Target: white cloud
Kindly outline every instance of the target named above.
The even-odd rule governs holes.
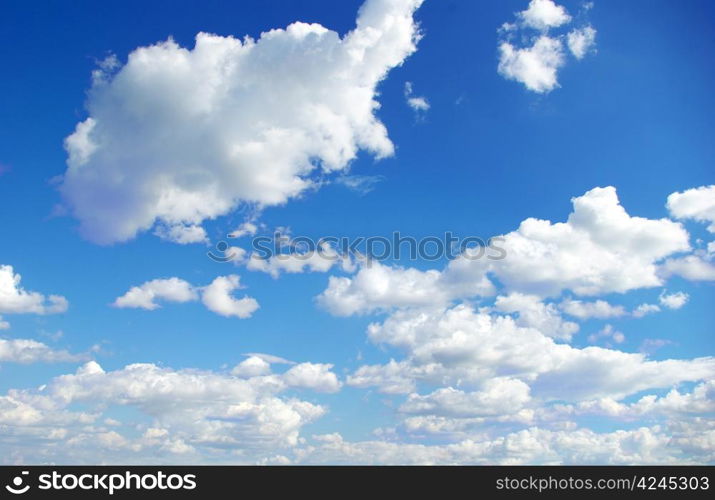
[[[29,292],[23,289],[20,285],[22,275],[14,273],[13,267],[9,265],[0,265],[0,313],[11,314],[19,314],[28,313],[44,315],[49,314],[62,313],[66,311],[68,307],[68,302],[64,297],[56,295],[51,295],[48,297],[36,292]]]
[[[37,292],[27,291],[20,286],[21,280],[21,275],[15,273],[13,267],[9,265],[0,265],[0,313],[5,314],[35,314],[44,315],[62,313],[68,310],[69,303],[65,297],[57,295],[52,295],[46,296]],[[0,316],[0,330],[8,329],[10,325],[7,321],[3,321]]]
[[[715,265],[711,263],[712,254],[705,255],[697,254],[688,255],[684,257],[667,259],[661,267],[661,274],[666,278],[672,275],[678,275],[688,280],[695,281],[715,281]]]
[[[532,46],[524,48],[517,48],[509,42],[503,41],[499,47],[500,55],[498,71],[504,77],[524,84],[528,89],[538,93],[547,93],[558,86],[557,75],[558,69],[565,64],[562,41],[543,35],[536,40]]]
[[[669,195],[667,201],[667,207],[673,217],[680,219],[691,219],[709,224],[708,231],[715,233],[715,185],[710,185],[686,190],[682,192],[676,192]]]
[[[588,337],[588,341],[595,344],[596,343],[603,339],[606,339],[606,344],[610,346],[610,342],[612,341],[617,344],[623,343],[625,341],[625,337],[623,333],[617,330],[611,325],[607,324],[598,332],[593,334]]]
[[[183,303],[198,300],[198,294],[195,288],[188,282],[178,278],[175,277],[167,279],[158,279],[147,282],[139,286],[132,287],[129,291],[122,296],[116,299],[113,305],[119,308],[140,308],[148,310],[154,310],[160,307],[157,300],[171,302]]]
[[[660,304],[670,309],[680,309],[686,304],[689,299],[689,294],[682,292],[677,292],[670,294],[665,293],[665,290],[659,297]]]
[[[566,35],[550,34],[550,30],[569,24],[572,20],[565,8],[549,0],[531,0],[527,9],[517,14],[518,23],[504,23],[498,31],[500,36],[498,72],[504,77],[524,84],[528,90],[543,94],[551,91],[558,87],[558,71],[567,61],[564,45],[568,46],[569,50],[577,60],[582,59],[595,45],[596,30],[590,25],[574,28]]]
[[[260,271],[270,274],[273,278],[278,278],[282,272],[292,274],[308,272],[326,272],[337,265],[347,271],[353,270],[354,264],[349,257],[341,255],[325,242],[319,250],[302,252],[296,251],[272,256],[268,258],[261,258],[256,253],[252,254],[246,263],[246,269],[253,271]]]
[[[579,29],[575,29],[568,33],[567,38],[567,42],[570,52],[578,59],[582,59],[591,49],[595,45],[596,31],[592,26],[587,26]]]
[[[490,437],[483,434],[452,443],[439,445],[428,445],[374,440],[357,442],[346,441],[338,434],[312,436],[317,444],[301,448],[296,454],[299,462],[314,464],[324,463],[339,464],[404,464],[409,465],[452,464],[512,465],[557,464],[630,464],[634,465],[653,464],[671,465],[675,463],[709,463],[715,456],[712,451],[712,443],[715,438],[715,427],[709,422],[684,422],[679,424],[674,422],[667,427],[655,426],[599,433],[583,428],[564,430],[554,430],[532,427],[500,436]]]
[[[9,362],[25,364],[40,362],[74,362],[82,360],[87,357],[83,355],[75,355],[63,350],[55,350],[43,343],[28,339],[0,339],[0,362]]]
[[[530,387],[520,380],[507,378],[496,378],[486,382],[482,390],[469,393],[449,387],[439,389],[425,396],[413,393],[400,408],[401,412],[409,414],[421,414],[460,417],[500,416],[515,413],[522,409],[530,400]]]
[[[330,277],[328,287],[318,298],[318,303],[333,314],[341,316],[388,310],[396,307],[437,305],[445,303],[457,297],[467,295],[493,295],[494,289],[491,283],[486,277],[463,283],[458,282],[452,274],[431,270],[424,272],[412,268],[390,267],[374,261],[364,265],[354,277]]]
[[[492,240],[507,253],[502,260],[464,256],[451,261],[443,271],[393,267],[375,262],[363,266],[354,277],[331,277],[327,288],[318,298],[319,303],[332,313],[343,316],[391,309],[397,307],[442,305],[456,299],[495,295],[495,289],[488,276],[494,276],[508,292],[542,296],[557,296],[567,289],[578,295],[592,296],[664,285],[663,278],[659,273],[658,262],[669,255],[689,249],[689,236],[681,224],[665,219],[656,220],[630,216],[620,204],[614,187],[594,189],[572,200],[574,208],[566,222],[553,222],[531,218],[524,220],[517,230]],[[622,310],[598,304],[581,308],[591,309],[590,313],[615,314]]]
[[[405,82],[404,91],[405,98],[408,105],[411,108],[416,112],[425,112],[430,109],[430,105],[426,98],[421,96],[415,96],[413,93],[413,86],[412,82],[407,81],[409,82]]]
[[[91,240],[103,244],[127,240],[159,223],[172,235],[174,226],[193,228],[205,220],[227,214],[241,201],[267,206],[281,204],[314,185],[310,175],[319,167],[323,172],[343,171],[362,149],[380,158],[394,154],[385,126],[376,118],[378,82],[416,50],[418,28],[412,16],[423,0],[368,0],[359,11],[355,29],[343,37],[317,24],[296,23],[263,33],[257,40],[198,33],[194,48],[183,48],[173,40],[135,49],[122,67],[97,69],[88,100],[88,116],[65,141],[69,161],[61,190],[74,215],[80,220],[82,233]],[[189,239],[196,239],[198,232],[191,228]],[[185,229],[179,229],[180,239],[187,237]]]
[[[267,375],[271,373],[270,363],[262,358],[257,356],[250,356],[232,369],[231,374],[243,378],[248,378],[258,376]]]
[[[139,308],[147,310],[154,310],[160,307],[157,301],[184,303],[196,301],[200,298],[207,309],[220,315],[229,317],[248,318],[259,308],[258,302],[254,298],[246,296],[240,299],[232,297],[232,292],[241,288],[239,276],[235,275],[217,277],[212,283],[204,287],[196,287],[184,280],[175,277],[167,279],[156,279],[131,288],[128,292],[114,301],[113,306],[120,308]]]
[[[598,300],[590,302],[586,301],[576,300],[568,298],[561,302],[560,307],[562,311],[569,315],[583,320],[592,318],[605,319],[624,316],[626,312],[623,306],[617,305],[613,305],[603,300]]]
[[[235,230],[228,236],[231,238],[240,238],[246,236],[250,236],[255,235],[258,230],[257,225],[249,221],[243,223]]]
[[[519,13],[518,16],[525,26],[540,30],[546,30],[557,27],[570,22],[571,18],[564,7],[556,4],[551,0],[531,0],[527,9]]]
[[[259,307],[258,302],[253,298],[248,296],[238,299],[232,296],[233,291],[241,288],[239,275],[230,275],[218,277],[209,285],[202,290],[202,302],[208,309],[220,315],[228,317],[249,318]]]
[[[354,191],[363,196],[374,190],[378,183],[383,181],[385,177],[378,175],[343,175],[338,177],[335,182],[353,191]]]
[[[519,313],[516,321],[519,326],[536,328],[545,335],[562,340],[570,340],[572,335],[579,330],[578,324],[563,319],[554,304],[544,304],[538,296],[513,293],[509,295],[496,297],[495,310],[507,313]]]
[[[405,359],[382,365],[363,366],[347,379],[349,384],[360,387],[374,386],[392,393],[413,392],[416,384],[478,386],[491,379],[499,377],[517,378],[530,385],[532,397],[544,400],[585,400],[603,397],[618,399],[647,389],[670,387],[681,382],[707,379],[715,376],[715,359],[709,359],[650,361],[643,355],[596,347],[579,348],[557,343],[536,329],[518,326],[513,318],[478,312],[466,304],[443,310],[398,310],[382,323],[370,324],[368,334],[372,342],[392,347],[404,353]],[[615,330],[610,329],[610,338],[616,342]]]
[[[209,240],[204,228],[198,225],[191,225],[177,224],[170,226],[160,225],[155,232],[156,235],[165,240],[180,244],[205,243]]]
[[[339,391],[341,384],[335,374],[329,370],[333,368],[332,364],[301,363],[294,366],[284,373],[282,377],[286,384],[291,387],[310,389],[319,392],[333,393]]]
[[[661,310],[659,306],[654,304],[643,303],[638,306],[634,309],[632,313],[633,317],[637,318],[641,318],[647,315],[660,312]]]
[[[281,375],[267,373],[244,378],[218,372],[164,368],[151,364],[133,364],[114,371],[105,371],[97,362],[89,362],[78,369],[76,373],[58,376],[36,390],[12,390],[0,398],[0,424],[3,428],[0,446],[5,456],[24,455],[30,461],[73,462],[120,462],[175,461],[177,455],[185,456],[179,460],[254,463],[261,457],[282,448],[289,448],[300,444],[300,428],[326,414],[326,407],[279,395],[291,387]],[[335,382],[330,386],[328,365],[317,365],[316,379],[304,376],[304,388],[335,389]],[[114,407],[132,408],[143,418],[140,424],[131,417],[120,420],[107,415]],[[112,431],[100,425],[107,418],[112,418]],[[43,446],[31,445],[40,438]],[[144,431],[136,437],[136,429]]]

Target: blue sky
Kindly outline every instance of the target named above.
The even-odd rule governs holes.
[[[274,0],[267,2],[126,2],[102,5],[91,2],[4,2],[0,19],[0,127],[0,224],[3,229],[0,296],[0,416],[0,447],[7,462],[310,463],[628,463],[713,462],[713,257],[715,125],[712,6],[709,2],[599,2],[370,0],[334,2]],[[287,227],[292,236],[441,236],[448,230],[461,237],[507,235],[507,256],[501,264],[401,260],[270,275],[250,265],[250,235],[232,241],[225,236],[248,220],[262,236]],[[221,264],[206,257],[223,240],[247,250],[246,260]],[[155,285],[164,291],[119,301],[132,288],[171,277]],[[596,36],[578,55],[568,41],[588,27]],[[430,109],[411,109],[404,90],[407,81]],[[192,49],[198,32],[212,33],[202,51]],[[368,193],[347,185],[361,177],[372,181]],[[519,225],[529,218],[544,220],[539,233]],[[318,24],[266,35],[297,21]],[[507,337],[486,354],[474,346]],[[440,351],[452,341],[459,355]],[[549,50],[530,52],[542,39]],[[74,127],[94,121],[89,133]],[[477,289],[485,278],[494,289]],[[246,34],[259,42],[239,44]]]

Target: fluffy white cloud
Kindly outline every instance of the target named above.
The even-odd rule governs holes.
[[[589,301],[574,300],[569,298],[560,303],[560,309],[569,315],[583,320],[591,318],[604,319],[624,316],[626,312],[623,306],[617,305],[613,305],[603,300]]]
[[[283,374],[283,380],[291,387],[310,389],[319,392],[324,392],[331,393],[339,391],[341,384],[335,374],[330,371],[334,365],[328,364],[302,363],[294,366]]]
[[[368,329],[369,338],[375,343],[393,347],[405,353],[405,359],[384,364],[360,367],[348,380],[349,384],[360,387],[376,386],[391,393],[413,392],[416,384],[478,386],[493,378],[504,377],[519,379],[530,385],[532,397],[544,400],[584,400],[606,397],[618,399],[647,389],[670,387],[681,382],[707,379],[715,376],[715,359],[650,361],[644,355],[597,347],[578,348],[557,343],[536,329],[518,326],[513,318],[478,312],[466,304],[443,310],[398,310],[382,323],[371,324]]]
[[[625,335],[621,332],[617,330],[611,325],[607,323],[600,331],[589,336],[588,339],[589,342],[594,344],[604,339],[605,339],[606,345],[611,345],[611,341],[617,344],[622,344],[625,340]]]
[[[644,303],[639,305],[634,309],[632,313],[633,317],[637,318],[641,318],[647,315],[659,312],[661,311],[660,306],[653,304]]]
[[[405,98],[408,105],[411,108],[416,112],[424,112],[430,110],[430,105],[426,98],[421,96],[415,96],[413,92],[413,86],[412,82],[407,81],[409,82],[405,82],[404,91]]]
[[[667,201],[667,207],[673,217],[681,219],[691,219],[709,224],[708,231],[715,233],[715,185],[710,185],[686,190],[682,192],[676,192],[669,195]]]
[[[241,288],[239,275],[230,275],[218,277],[209,285],[202,290],[202,302],[208,309],[220,315],[228,317],[249,318],[259,307],[258,302],[253,298],[248,296],[238,299],[231,295],[234,291]]]
[[[0,339],[0,362],[9,362],[26,364],[40,362],[74,362],[82,360],[87,357],[83,355],[75,355],[63,350],[55,350],[40,342],[28,339]]]
[[[0,265],[0,313],[5,314],[24,314],[28,313],[41,315],[61,313],[65,312],[68,308],[68,302],[66,298],[58,295],[51,295],[47,297],[37,292],[27,291],[20,286],[21,280],[21,275],[15,273],[13,267],[9,265]],[[5,321],[4,325],[8,325]]]
[[[567,38],[567,42],[570,52],[578,59],[582,59],[595,44],[596,30],[591,26],[587,26],[579,29],[575,29],[568,33]]]
[[[520,380],[507,378],[496,378],[486,382],[481,391],[466,392],[449,387],[439,389],[427,395],[410,394],[407,400],[400,408],[401,412],[409,414],[421,414],[457,417],[500,416],[519,412],[530,400],[530,387]]]
[[[713,257],[710,253],[706,255],[700,253],[696,253],[684,257],[668,259],[661,265],[660,273],[666,278],[672,275],[677,275],[692,281],[715,281],[715,265],[711,262]]]
[[[450,273],[444,273],[434,270],[424,272],[411,268],[391,267],[372,261],[364,265],[354,277],[330,277],[328,287],[318,298],[318,303],[334,315],[345,316],[408,306],[426,306],[445,303],[457,297],[468,295],[493,295],[494,289],[490,281],[484,276],[480,279],[471,280],[463,283]]]
[[[544,220],[526,219],[517,230],[506,235],[502,247],[507,251],[507,258],[492,263],[494,274],[511,290],[543,294],[556,294],[566,289],[581,295],[596,295],[614,292],[625,292],[638,288],[661,286],[662,281],[657,274],[656,262],[672,254],[689,249],[689,235],[681,225],[667,219],[656,220],[630,216],[620,204],[614,187],[592,189],[585,194],[572,200],[574,208],[565,223],[552,223]]]
[[[113,305],[120,308],[139,308],[153,311],[161,306],[156,301],[161,301],[183,303],[196,301],[200,299],[207,309],[220,315],[229,317],[248,318],[259,308],[258,302],[253,298],[248,296],[238,299],[232,296],[233,292],[241,288],[239,275],[229,275],[217,277],[210,285],[203,287],[196,287],[184,280],[175,277],[167,279],[156,279],[132,288],[122,296],[116,299]]]
[[[250,256],[246,262],[247,270],[266,272],[276,279],[283,272],[291,274],[310,272],[326,272],[337,265],[346,271],[352,271],[355,265],[349,257],[341,255],[326,243],[318,250],[313,251],[284,253],[279,255],[274,255],[268,258],[262,258],[255,253]]]
[[[441,445],[425,445],[378,440],[357,442],[346,441],[338,434],[313,436],[315,444],[300,449],[296,452],[297,462],[317,464],[321,463],[342,464],[401,464],[414,465],[445,464],[522,465],[545,464],[639,464],[656,464],[671,465],[675,463],[709,463],[715,456],[712,450],[712,444],[715,437],[715,426],[707,422],[675,422],[666,426],[639,427],[634,429],[600,433],[584,428],[565,430],[554,430],[534,427],[496,437],[489,437],[482,434],[453,443]]]
[[[500,56],[499,60],[498,71],[504,77],[524,84],[528,89],[538,93],[547,93],[558,86],[557,75],[557,70],[565,64],[562,41],[542,34],[530,47],[519,48],[504,40],[499,47]]]
[[[160,225],[155,232],[155,234],[165,240],[180,244],[205,243],[209,240],[204,228],[198,225],[191,225],[177,224],[170,226]]]
[[[659,297],[660,304],[670,309],[680,309],[686,304],[689,299],[689,294],[682,292],[677,292],[670,294],[663,292]]]
[[[488,276],[494,276],[508,292],[544,296],[557,296],[567,289],[578,295],[591,296],[663,285],[663,277],[657,263],[671,254],[689,249],[689,236],[681,224],[665,219],[656,220],[630,216],[620,204],[614,187],[594,189],[572,200],[574,208],[566,222],[555,223],[531,218],[523,221],[517,230],[494,240],[507,253],[504,259],[471,258],[467,255],[451,261],[443,271],[393,267],[373,262],[364,267],[353,277],[331,277],[327,288],[318,298],[319,303],[335,315],[348,315],[408,306],[425,306],[445,304],[454,299],[495,295],[495,289]],[[574,316],[589,314],[618,315],[622,310],[596,302],[592,305],[579,304],[570,306]]]
[[[566,44],[575,58],[581,60],[595,45],[596,30],[590,25],[575,28],[565,35],[550,34],[550,30],[569,24],[572,18],[568,14],[565,8],[549,0],[531,0],[527,9],[516,14],[518,23],[504,23],[499,31],[500,35],[498,72],[504,77],[524,84],[528,90],[538,93],[547,93],[558,87],[558,71],[567,61],[564,45]]]
[[[577,323],[563,320],[555,304],[544,304],[538,296],[513,293],[507,296],[498,296],[495,302],[495,309],[500,312],[511,313],[517,313],[516,325],[535,328],[544,334],[557,339],[570,340],[572,335],[580,329]]]
[[[71,462],[96,462],[100,455],[104,461],[122,461],[175,460],[178,454],[198,460],[218,460],[253,463],[265,454],[298,445],[301,428],[324,414],[326,409],[319,405],[279,395],[291,387],[282,375],[267,373],[245,378],[217,372],[163,368],[150,364],[135,364],[113,371],[105,371],[97,362],[89,362],[72,374],[59,376],[36,390],[12,390],[0,398],[0,425],[3,429],[0,446],[5,456],[30,453],[30,461],[45,460]],[[134,408],[144,419],[141,424],[111,418],[113,431],[99,424],[111,406]],[[327,365],[317,365],[319,378],[303,377],[303,387],[326,389]],[[40,449],[24,449],[16,436],[43,441]],[[134,437],[137,427],[144,430],[140,436]]]
[[[531,0],[527,9],[518,13],[518,16],[525,26],[540,30],[546,30],[557,27],[570,22],[571,18],[564,7],[556,4],[551,0]]]
[[[119,308],[140,308],[148,310],[153,310],[159,308],[158,300],[162,301],[183,303],[198,300],[198,294],[195,288],[188,282],[178,278],[175,277],[167,279],[158,279],[147,282],[139,286],[132,287],[129,291],[122,296],[116,299],[113,305]]]
[[[344,170],[360,150],[367,150],[379,158],[392,155],[394,149],[383,124],[377,118],[376,85],[415,51],[419,33],[412,15],[423,0],[367,0],[358,13],[355,29],[344,36],[317,24],[296,23],[263,33],[257,40],[198,33],[194,48],[185,48],[170,40],[134,50],[124,65],[109,64],[95,71],[88,101],[88,116],[65,141],[69,161],[61,189],[68,205],[81,223],[81,232],[98,244],[125,241],[159,223],[161,234],[184,242],[197,240],[202,235],[196,227],[204,220],[227,214],[241,201],[267,206],[283,203],[315,184],[310,176],[318,167],[324,172]]]

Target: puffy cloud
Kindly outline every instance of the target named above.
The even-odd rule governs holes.
[[[626,312],[622,305],[613,305],[603,300],[589,301],[574,300],[569,298],[560,303],[560,309],[569,315],[583,320],[591,318],[604,319],[624,316]]]
[[[709,254],[705,255],[696,253],[682,257],[667,259],[660,268],[660,274],[666,278],[673,275],[677,275],[692,281],[715,281],[715,265],[711,262],[713,255]]]
[[[66,298],[58,295],[50,295],[47,297],[37,292],[27,291],[20,286],[21,280],[21,275],[15,273],[13,267],[9,265],[0,265],[0,313],[5,314],[27,314],[27,313],[43,315],[61,313],[65,312],[68,308],[68,302]],[[1,323],[6,328],[10,325],[6,322]]]
[[[319,250],[312,251],[284,253],[266,258],[262,258],[254,252],[246,262],[247,270],[265,272],[277,279],[282,272],[292,274],[308,272],[327,272],[338,264],[343,270],[350,271],[355,266],[349,257],[340,255],[325,242]]]
[[[209,240],[204,228],[198,225],[191,225],[177,224],[170,226],[160,225],[155,232],[155,234],[165,240],[180,244],[205,243]]]
[[[492,263],[494,273],[508,289],[543,294],[556,294],[566,289],[581,295],[596,295],[615,292],[623,293],[638,288],[659,286],[663,283],[657,273],[656,262],[674,253],[689,249],[689,235],[681,225],[667,219],[648,219],[629,215],[620,204],[614,187],[593,188],[585,194],[572,200],[574,208],[565,223],[555,223],[531,218],[523,221],[518,230],[506,235],[502,246],[507,252],[507,258]]]
[[[568,33],[567,38],[567,42],[570,52],[578,59],[582,59],[595,44],[596,30],[591,26],[586,26],[579,29],[575,29]]]
[[[139,308],[147,310],[154,310],[160,307],[157,301],[162,301],[183,303],[196,301],[200,299],[207,309],[220,315],[229,317],[248,318],[259,308],[258,302],[254,298],[246,296],[240,299],[234,298],[231,294],[236,290],[242,288],[240,284],[240,277],[235,275],[217,277],[212,283],[204,287],[196,287],[184,280],[175,277],[167,279],[156,279],[132,288],[122,296],[116,299],[113,305],[120,308]]]
[[[685,305],[689,299],[689,294],[682,292],[677,292],[670,294],[665,293],[665,290],[659,297],[659,301],[661,305],[670,309],[679,309]]]
[[[318,303],[334,315],[345,316],[408,306],[426,306],[445,303],[457,297],[468,295],[492,295],[494,291],[493,285],[485,276],[463,283],[450,273],[444,273],[434,270],[424,272],[413,268],[391,267],[372,261],[363,266],[354,277],[330,277],[328,287],[318,298]]]
[[[413,92],[413,86],[412,82],[407,81],[409,82],[405,82],[404,91],[405,98],[408,106],[416,112],[425,112],[430,109],[430,105],[426,98],[421,96],[415,96]]]
[[[158,300],[182,303],[198,300],[198,294],[195,288],[188,282],[178,278],[174,277],[167,279],[158,279],[147,282],[139,286],[132,287],[129,291],[122,296],[116,299],[113,305],[119,308],[140,308],[148,310],[153,310],[159,308]]]
[[[504,23],[500,29],[498,72],[504,77],[524,84],[528,90],[538,93],[547,93],[558,87],[558,70],[567,63],[564,42],[577,60],[582,59],[595,45],[596,30],[590,25],[574,28],[566,35],[552,35],[548,31],[571,23],[571,18],[565,8],[556,4],[551,0],[531,0],[527,10],[517,13],[518,23]]]
[[[557,75],[557,70],[565,64],[562,41],[542,34],[531,47],[519,48],[504,40],[499,47],[500,54],[498,72],[507,79],[514,80],[524,84],[528,89],[538,93],[547,93],[558,86]]]
[[[335,374],[330,371],[334,365],[328,364],[302,363],[294,366],[284,373],[282,379],[291,387],[310,389],[319,392],[324,392],[331,393],[339,391],[341,384]]]
[[[682,192],[676,192],[669,195],[667,201],[667,207],[673,217],[681,219],[691,219],[709,224],[708,231],[715,233],[715,185],[710,185],[686,190]]]
[[[258,302],[253,298],[248,296],[238,299],[232,296],[233,291],[241,288],[239,275],[230,275],[218,277],[209,285],[202,290],[202,302],[209,310],[223,316],[229,317],[248,318],[259,308]]]
[[[196,459],[208,459],[253,463],[265,454],[298,445],[301,428],[325,414],[325,407],[297,399],[281,397],[280,393],[290,388],[280,375],[268,374],[243,378],[217,372],[163,368],[150,364],[135,364],[113,371],[105,371],[97,362],[89,362],[72,374],[59,376],[37,390],[12,390],[5,396],[0,397],[0,423],[4,430],[0,445],[4,453],[29,453],[35,462],[40,456],[53,461],[74,462],[95,462],[100,458],[117,462],[154,460],[188,453]],[[96,424],[112,405],[133,408],[150,421],[150,425],[143,423],[144,431],[139,437],[133,437],[135,425],[130,421],[113,423],[114,431]],[[43,444],[40,450],[24,449],[13,436],[42,436]],[[82,412],[74,410],[79,405],[87,410]],[[319,370],[324,379],[328,371]],[[117,450],[116,454],[107,454],[108,450]]]
[[[241,237],[254,235],[258,230],[258,226],[250,221],[245,221],[247,222],[242,223],[238,228],[229,235],[230,238],[241,238]]]
[[[57,362],[75,362],[85,359],[86,355],[76,355],[63,350],[55,350],[40,342],[28,339],[0,339],[0,362],[9,362],[25,364],[40,362],[52,363]]]
[[[495,304],[495,309],[501,312],[518,314],[517,321],[518,326],[532,327],[537,329],[544,334],[557,339],[570,340],[571,336],[579,330],[578,324],[563,320],[558,310],[554,304],[544,304],[538,296],[513,293],[509,295],[497,297]]]
[[[518,16],[525,26],[540,30],[546,30],[557,27],[570,22],[571,18],[564,7],[556,4],[551,0],[531,0],[527,9],[519,13]]]
[[[689,236],[681,224],[667,219],[647,219],[629,215],[620,204],[614,187],[594,189],[572,200],[574,208],[565,223],[530,218],[522,222],[518,229],[495,239],[507,255],[502,259],[475,258],[468,253],[451,261],[443,271],[395,267],[372,262],[352,277],[331,277],[327,288],[318,298],[319,303],[335,315],[347,315],[392,309],[397,307],[441,305],[456,299],[495,295],[495,288],[489,277],[494,276],[507,292],[541,296],[557,296],[567,289],[578,295],[591,296],[663,285],[664,274],[657,264],[669,255],[689,249]],[[614,315],[621,314],[621,309],[600,303],[571,305],[567,303],[576,318],[587,314]]]
[[[641,318],[647,315],[655,313],[662,311],[659,306],[654,304],[643,303],[638,306],[634,309],[632,313],[633,317],[637,318]]]
[[[378,440],[355,442],[346,441],[338,434],[313,436],[316,444],[297,450],[297,460],[304,463],[359,464],[404,464],[409,465],[450,464],[517,465],[550,464],[639,464],[656,464],[671,465],[675,463],[709,463],[715,456],[712,451],[713,434],[715,430],[710,423],[687,423],[639,428],[600,433],[584,428],[569,430],[553,430],[534,427],[496,437],[480,435],[452,443],[440,445],[429,445],[382,441]]]
[[[407,400],[400,408],[401,412],[409,414],[423,414],[453,417],[463,417],[498,416],[519,412],[530,400],[530,387],[519,379],[497,378],[486,382],[482,390],[469,393],[449,387],[439,389],[425,396],[417,394],[410,394]]]
[[[610,345],[610,340],[617,344],[623,343],[625,341],[625,337],[623,333],[617,330],[611,325],[607,324],[598,332],[593,334],[588,337],[588,341],[591,343],[596,343],[602,339],[606,339],[607,345]]]
[[[262,358],[257,356],[250,356],[232,369],[231,374],[240,377],[247,378],[264,375],[267,375],[271,372],[270,363]]]
[[[272,29],[254,40],[199,33],[193,48],[183,48],[171,39],[132,51],[125,65],[110,64],[95,71],[87,106],[89,115],[65,141],[69,164],[60,190],[81,225],[81,231],[88,239],[103,244],[125,241],[159,223],[161,234],[180,241],[197,240],[201,233],[196,227],[203,221],[229,213],[238,203],[247,202],[264,206],[284,203],[314,185],[310,175],[318,168],[325,172],[343,171],[362,149],[380,158],[394,154],[385,126],[376,118],[378,82],[416,50],[419,33],[412,15],[423,0],[367,0],[358,13],[355,29],[344,36],[317,24],[293,23],[285,29]]]
[[[466,304],[443,310],[410,309],[396,311],[382,323],[371,324],[368,329],[369,338],[375,343],[391,346],[405,353],[405,359],[386,364],[361,367],[348,380],[348,384],[360,387],[378,386],[393,393],[414,391],[415,384],[479,386],[488,380],[499,377],[520,379],[531,386],[531,396],[543,400],[584,400],[602,397],[621,398],[647,389],[669,387],[684,381],[695,381],[710,378],[715,374],[715,360],[709,359],[649,361],[644,355],[597,347],[578,348],[557,343],[534,328],[518,326],[513,318],[478,312]]]

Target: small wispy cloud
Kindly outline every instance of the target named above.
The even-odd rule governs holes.
[[[414,95],[413,85],[411,81],[406,81],[404,88],[404,95],[407,103],[409,107],[413,109],[417,113],[424,113],[430,109],[430,105],[427,99],[422,96],[418,96]]]
[[[335,182],[363,196],[369,193],[375,189],[376,185],[384,180],[384,176],[378,175],[371,176],[369,175],[346,175],[336,178]]]

